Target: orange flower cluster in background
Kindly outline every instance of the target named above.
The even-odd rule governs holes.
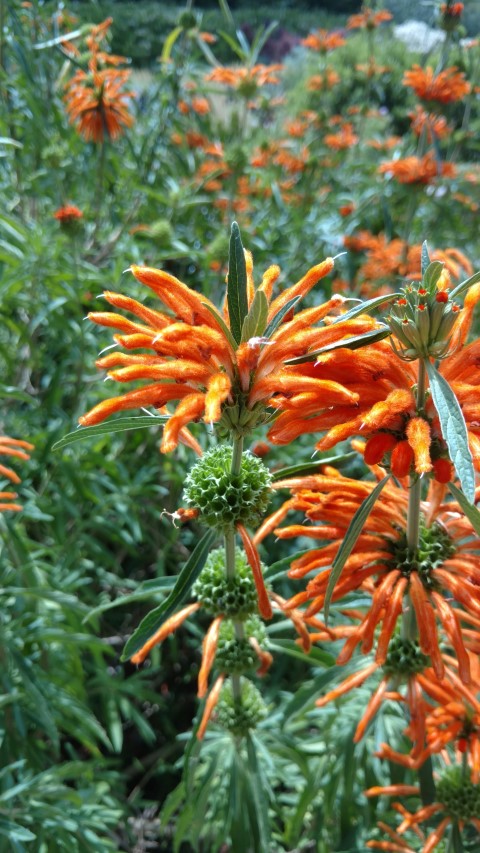
[[[392,14],[385,10],[381,10],[376,13],[370,6],[363,6],[361,13],[352,15],[348,20],[347,25],[347,29],[367,29],[372,30],[384,23],[392,20]]]
[[[319,29],[308,36],[301,41],[302,45],[310,49],[324,53],[325,53],[338,48],[346,44],[346,39],[340,33],[328,31],[324,29]]]
[[[416,63],[411,70],[404,73],[403,84],[412,88],[418,97],[426,101],[435,101],[445,104],[452,103],[461,99],[470,92],[471,88],[463,72],[459,71],[456,66],[447,68],[442,71],[435,73],[432,67],[428,65],[424,70]]]
[[[386,162],[380,165],[378,171],[382,174],[386,174],[394,177],[399,183],[406,184],[429,184],[439,177],[446,177],[453,178],[456,174],[456,168],[453,163],[441,162],[436,157],[434,152],[429,152],[422,157],[414,155],[401,159]]]

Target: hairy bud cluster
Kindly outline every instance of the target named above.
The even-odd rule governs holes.
[[[221,672],[232,674],[242,674],[258,667],[259,659],[249,640],[252,637],[256,639],[260,645],[264,644],[266,639],[266,633],[262,622],[256,617],[250,617],[245,622],[245,638],[240,639],[236,637],[233,622],[224,620],[220,630],[216,655],[216,664]]]
[[[222,688],[221,694],[216,709],[216,716],[218,724],[235,736],[240,737],[245,736],[250,730],[255,728],[267,715],[267,707],[260,693],[251,681],[242,677],[240,702],[234,696],[231,680],[226,681]]]
[[[448,815],[457,820],[466,821],[473,819],[480,819],[480,785],[472,783],[470,779],[464,775],[461,767],[453,767],[447,769],[436,784],[437,800],[443,804]]]
[[[223,548],[212,550],[207,559],[205,565],[193,587],[193,592],[206,610],[214,616],[222,615],[242,621],[257,612],[258,597],[251,570],[244,553],[236,547],[235,562],[235,576],[227,577],[225,573],[225,552]]]
[[[391,640],[388,650],[387,658],[383,666],[384,671],[388,676],[407,678],[419,672],[423,671],[428,664],[428,657],[420,651],[419,644],[415,641],[396,636]]]
[[[431,589],[435,583],[431,577],[432,570],[442,565],[443,562],[455,553],[456,547],[447,533],[441,526],[435,523],[428,527],[421,523],[418,549],[413,552],[408,544],[406,533],[402,534],[399,539],[391,543],[390,547],[394,557],[390,562],[393,568],[399,569],[405,577],[409,577],[412,572],[418,572],[424,586]]]
[[[264,516],[269,503],[271,491],[271,475],[261,460],[247,451],[242,454],[240,473],[232,473],[232,447],[221,445],[204,454],[191,470],[185,481],[184,498],[187,505],[199,510],[202,522],[223,532],[238,524],[255,527]]]
[[[450,335],[459,307],[452,302],[446,290],[440,289],[443,266],[441,262],[435,261],[428,266],[420,283],[412,283],[403,289],[403,296],[394,303],[387,321],[397,340],[397,345],[392,339],[392,345],[399,357],[407,361],[430,357],[438,359],[447,356],[450,344]]]

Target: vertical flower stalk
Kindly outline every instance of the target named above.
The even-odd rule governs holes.
[[[227,578],[234,578],[236,573],[235,556],[235,541],[236,531],[232,522],[231,528],[225,534],[225,569]],[[244,440],[242,436],[233,439],[233,445],[231,471],[232,477],[238,476],[241,469],[241,465]],[[234,672],[231,676],[232,684],[232,690],[235,701],[241,702],[241,689],[240,676]],[[245,635],[243,622],[236,618],[232,619],[236,640],[243,640]]]

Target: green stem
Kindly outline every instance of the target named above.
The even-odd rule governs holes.
[[[234,578],[236,573],[235,558],[235,528],[233,526],[225,532],[225,566],[227,578]],[[241,468],[243,445],[243,437],[233,438],[231,473],[234,475],[239,475]],[[241,683],[239,675],[233,674],[231,676],[233,696],[237,702],[241,702]],[[232,619],[236,638],[239,639],[244,639],[244,626],[241,620]]]

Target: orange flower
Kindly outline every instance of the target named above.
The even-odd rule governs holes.
[[[275,84],[279,82],[278,72],[283,69],[283,65],[279,64],[265,65],[260,64],[250,67],[240,67],[236,68],[222,67],[216,68],[204,77],[207,82],[219,83],[234,88],[243,96],[248,99],[252,98],[257,92],[259,88],[267,84]]]
[[[458,71],[456,66],[449,67],[435,74],[431,65],[423,69],[416,63],[412,69],[404,74],[403,83],[414,90],[417,96],[426,101],[435,101],[446,104],[460,100],[470,92],[471,86],[465,79],[464,73]]]
[[[70,225],[82,218],[83,218],[83,212],[79,208],[74,205],[65,205],[58,209],[54,214],[54,218],[61,222],[59,223]]]
[[[333,68],[326,68],[324,72],[320,74],[316,74],[310,77],[307,81],[307,89],[310,91],[320,91],[332,88],[334,86],[340,81],[340,76]]]
[[[327,134],[324,138],[325,144],[330,148],[337,151],[347,149],[354,145],[359,141],[359,137],[353,132],[353,124],[346,122],[342,124],[342,125],[339,131],[335,134]]]
[[[320,326],[315,325],[344,302],[342,297],[334,297],[325,303],[293,315],[294,301],[306,295],[318,281],[332,271],[335,262],[330,258],[309,270],[297,283],[272,300],[272,288],[280,273],[278,266],[271,266],[265,273],[259,286],[255,288],[251,255],[246,252],[247,298],[250,307],[257,292],[263,293],[268,309],[264,323],[275,329],[266,340],[263,326],[256,329],[257,334],[240,342],[233,339],[227,313],[222,314],[209,300],[189,288],[169,273],[145,267],[132,266],[131,270],[137,280],[155,292],[168,313],[151,309],[131,298],[117,293],[105,292],[105,298],[113,307],[125,309],[135,316],[134,321],[113,312],[95,312],[89,315],[92,322],[117,329],[113,341],[128,352],[112,352],[97,361],[97,367],[109,369],[109,377],[121,383],[149,379],[149,384],[100,403],[79,420],[84,427],[100,423],[115,412],[148,406],[160,409],[171,401],[180,401],[175,412],[166,423],[161,450],[167,452],[177,447],[179,431],[190,422],[202,418],[206,423],[219,422],[223,429],[243,435],[266,418],[266,407],[276,407],[287,401],[299,415],[305,411],[308,418],[310,401],[318,389],[325,411],[335,404],[356,406],[359,398],[358,391],[346,390],[342,380],[331,380],[327,373],[319,382],[311,373],[310,366],[286,366],[285,361],[302,355],[309,349],[356,334],[365,326],[364,322],[350,321]]]
[[[324,29],[319,29],[302,40],[301,39],[301,44],[308,48],[325,53],[342,46],[346,44],[346,40],[339,32],[330,32]]]
[[[35,447],[30,443],[22,440],[0,435],[0,456],[7,456],[23,460],[27,460],[31,457],[26,451],[32,451]],[[19,511],[23,508],[18,504],[12,503],[17,497],[17,493],[9,491],[0,491],[0,511]],[[0,463],[0,476],[6,478],[15,484],[19,484],[21,482],[20,478],[13,469]]]
[[[454,177],[457,172],[453,163],[441,162],[438,160],[433,152],[428,152],[425,156],[419,157],[415,155],[402,159],[398,159],[381,164],[378,170],[382,174],[387,173],[395,178],[399,183],[408,184],[429,184],[439,177]]]
[[[100,143],[106,138],[116,139],[122,134],[124,128],[132,126],[133,118],[127,107],[127,101],[133,94],[122,90],[130,71],[106,68],[100,71],[93,69],[88,73],[81,70],[77,71],[68,86],[65,97],[66,107],[70,122],[77,125],[79,133],[88,141]]]
[[[392,14],[385,10],[376,12],[368,6],[363,6],[361,13],[350,16],[347,22],[347,29],[357,29],[359,28],[372,30],[379,26],[382,23],[390,21],[392,18]]]
[[[452,134],[452,128],[448,123],[444,116],[439,116],[433,113],[428,113],[418,104],[414,111],[408,114],[411,120],[411,126],[414,133],[418,136],[424,135],[430,145],[435,138],[440,139]]]
[[[470,665],[461,628],[462,615],[480,618],[480,602],[478,594],[480,579],[476,542],[471,525],[454,502],[439,505],[432,490],[428,501],[423,504],[423,519],[420,536],[419,556],[411,554],[407,545],[406,530],[408,493],[390,481],[385,486],[369,515],[333,591],[331,602],[339,602],[348,592],[361,590],[371,597],[370,607],[360,615],[360,624],[351,631],[337,661],[341,665],[348,661],[359,643],[364,655],[374,646],[376,628],[382,625],[377,640],[375,662],[383,666],[387,660],[389,644],[408,594],[416,616],[421,651],[430,658],[436,677],[442,680],[445,670],[440,649],[443,635],[458,657],[460,681],[469,683]],[[376,483],[354,481],[332,470],[325,474],[276,482],[274,488],[290,488],[293,496],[273,515],[276,526],[292,510],[304,513],[308,523],[275,528],[273,532],[281,539],[303,536],[316,540],[316,547],[293,561],[289,573],[291,578],[302,578],[320,568],[320,573],[308,582],[306,590],[297,594],[289,603],[292,607],[309,603],[304,615],[307,622],[324,607],[331,569],[355,511],[372,491]],[[257,543],[273,528],[268,518],[254,537]]]

